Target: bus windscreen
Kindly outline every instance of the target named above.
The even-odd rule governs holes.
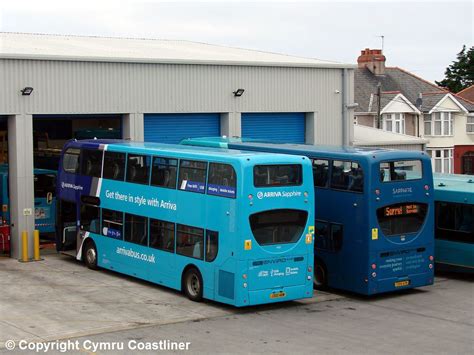
[[[383,182],[400,181],[404,181],[421,179],[423,175],[422,170],[422,164],[421,160],[402,160],[398,161],[384,162],[380,163],[380,180]]]
[[[298,186],[302,184],[302,166],[298,164],[293,165],[256,165],[254,168],[254,187],[264,187],[287,186]]]

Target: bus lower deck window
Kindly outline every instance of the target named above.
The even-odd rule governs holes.
[[[198,228],[178,224],[177,231],[177,245],[176,250],[177,254],[194,258],[203,260],[204,242],[204,229]]]
[[[145,246],[149,245],[148,244],[147,229],[147,218],[145,217],[135,215],[131,214],[125,214],[125,227],[124,240],[128,242]]]
[[[210,231],[206,231],[206,262],[210,262],[214,261],[217,256],[218,252],[218,232]]]
[[[82,204],[80,214],[81,230],[90,232],[95,233],[100,233],[99,229],[100,229],[99,207],[88,205]]]
[[[166,251],[174,252],[175,244],[175,224],[173,223],[163,221],[154,219],[150,219],[150,247]]]
[[[105,236],[121,240],[123,239],[123,213],[118,211],[106,209],[102,209],[102,234]]]

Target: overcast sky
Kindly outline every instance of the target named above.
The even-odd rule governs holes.
[[[452,1],[437,2],[431,1],[347,1],[343,2],[327,1],[221,1],[100,0],[82,0],[78,1],[56,0],[0,0],[0,31],[107,36],[181,39],[304,56],[350,63],[355,63],[362,48],[381,48],[381,35],[385,36],[384,51],[389,66],[400,66],[430,81],[441,80],[444,76],[444,70],[456,57],[463,45],[472,46],[474,41],[473,1],[458,2]]]

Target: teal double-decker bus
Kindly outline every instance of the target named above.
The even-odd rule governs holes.
[[[426,153],[417,151],[399,151],[386,149],[275,143],[236,138],[212,137],[184,139],[183,145],[201,147],[215,147],[258,152],[269,152],[277,154],[304,155],[311,160],[313,168],[313,182],[315,190],[315,244],[314,283],[316,288],[332,288],[370,295],[429,285],[434,281],[434,219],[433,180],[430,158]]]
[[[470,175],[440,174],[434,174],[434,181],[435,203],[436,208],[435,225],[435,259],[439,268],[451,271],[474,272],[474,176]]]
[[[305,157],[187,147],[175,145],[104,140],[69,141],[63,149],[58,176],[58,250],[71,254],[91,268],[102,267],[182,291],[192,300],[204,298],[237,306],[247,306],[312,297],[314,196],[310,161]]]
[[[35,229],[39,230],[42,237],[53,239],[56,228],[56,176],[57,172],[53,170],[43,169],[34,169],[34,195]],[[10,194],[8,178],[8,165],[4,164],[0,166],[0,204],[2,209],[1,216],[3,224],[10,225]]]

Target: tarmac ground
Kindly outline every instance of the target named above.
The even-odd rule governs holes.
[[[131,353],[155,353],[160,350],[178,350],[167,343],[174,341],[193,353],[327,353],[335,354],[400,353],[404,352],[465,354],[474,352],[474,280],[472,275],[444,273],[437,276],[432,286],[368,298],[336,291],[330,293],[316,292],[313,299],[240,309],[207,301],[200,303],[191,302],[179,292],[105,270],[92,271],[70,257],[56,254],[45,255],[43,262],[21,263],[13,259],[0,258],[0,353],[10,353],[9,347],[15,342],[15,353],[64,353],[64,345],[71,344],[68,353],[126,354]]]

